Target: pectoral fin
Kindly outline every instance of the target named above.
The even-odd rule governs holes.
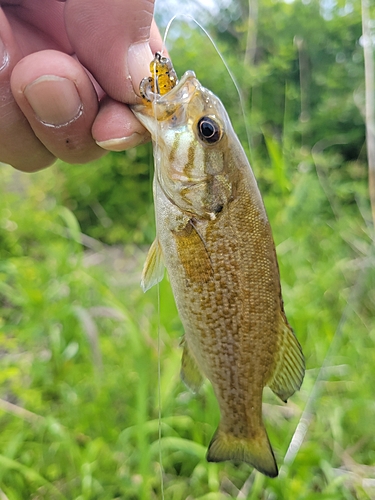
[[[192,354],[185,339],[181,343],[183,346],[183,351],[182,358],[180,375],[182,380],[189,389],[194,393],[198,392],[203,382],[203,377],[201,373],[197,363]]]
[[[144,292],[145,292],[153,286],[158,283],[163,279],[164,275],[164,266],[160,244],[157,237],[152,244],[149,250],[144,266],[141,279],[141,286]]]
[[[305,371],[305,362],[301,347],[290,326],[282,318],[279,341],[279,346],[277,355],[275,368],[267,384],[272,390],[282,401],[286,402],[289,397],[297,390],[299,390],[303,380]]]
[[[177,254],[185,272],[186,278],[196,283],[200,283],[207,282],[213,275],[212,263],[203,238],[193,222],[194,221],[190,221],[183,230],[172,232],[176,245]]]

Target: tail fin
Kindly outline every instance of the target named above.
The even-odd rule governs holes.
[[[258,434],[254,437],[244,438],[238,438],[221,430],[220,425],[213,437],[207,451],[207,461],[212,462],[219,462],[229,460],[240,462],[247,462],[262,473],[270,477],[275,477],[279,474],[275,458],[265,429],[263,426],[259,428]]]

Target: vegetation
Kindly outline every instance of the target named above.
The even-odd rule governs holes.
[[[375,336],[375,302],[374,237],[368,193],[363,117],[364,81],[360,10],[349,2],[326,3],[315,0],[287,3],[270,0],[259,2],[252,26],[258,29],[249,43],[246,3],[238,1],[208,16],[206,22],[243,91],[250,134],[250,155],[272,225],[277,246],[286,311],[306,354],[307,374],[301,390],[284,406],[266,389],[263,415],[280,466],[284,462],[279,479],[269,480],[245,464],[207,464],[204,453],[218,422],[218,407],[208,383],[199,395],[192,395],[179,380],[181,326],[167,279],[144,296],[139,287],[141,266],[154,233],[151,186],[152,168],[151,148],[141,148],[122,154],[112,154],[89,166],[58,165],[30,177],[2,165],[0,172],[0,497],[6,499],[146,500],[162,498],[161,483],[167,500],[280,499],[370,499],[375,497],[375,408],[374,396]],[[201,81],[224,100],[244,144],[246,132],[238,97],[224,67],[207,40],[192,27],[178,23],[171,31],[171,51],[177,71],[194,69]],[[161,5],[159,21],[165,17]]]

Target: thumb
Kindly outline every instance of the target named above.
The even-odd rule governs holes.
[[[153,57],[149,43],[151,25],[153,20],[154,0],[67,0],[65,10],[65,16],[66,28],[70,41],[79,60],[92,74],[107,94],[115,100],[131,104],[135,102],[139,84],[143,77],[149,75],[149,65]]]

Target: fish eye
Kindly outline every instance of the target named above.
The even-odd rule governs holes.
[[[208,144],[213,144],[217,142],[221,139],[222,135],[222,131],[220,125],[212,118],[208,116],[203,116],[198,122],[197,126],[198,128],[198,133],[201,140]]]

